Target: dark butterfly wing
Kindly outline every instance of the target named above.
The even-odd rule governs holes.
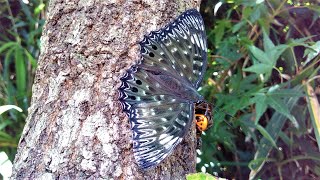
[[[197,89],[202,81],[204,72],[205,72],[207,63],[207,57],[206,53],[207,49],[206,35],[202,18],[199,12],[195,9],[191,9],[182,14],[173,22],[167,26],[165,28],[155,32],[151,32],[144,40],[140,42],[141,52],[143,59],[145,60],[143,64],[147,68],[153,67],[160,68],[175,77],[188,82],[185,83],[191,83],[194,88]]]
[[[154,75],[158,73],[163,74],[163,78],[170,82],[171,77],[178,79],[183,86],[190,87],[195,90],[199,85],[202,79],[206,64],[206,43],[203,22],[199,12],[195,10],[188,10],[181,15],[173,22],[159,31],[150,33],[140,44],[141,48],[142,59],[138,64],[131,67],[121,79],[122,84],[119,89],[120,95],[119,99],[122,105],[123,111],[128,114],[133,132],[133,149],[135,158],[139,165],[144,169],[152,167],[158,164],[171,153],[174,148],[179,144],[190,127],[193,119],[194,107],[193,103],[188,100],[177,96],[170,89],[170,84],[164,87]]]
[[[189,128],[193,118],[194,106],[185,100],[184,101],[170,94],[166,94],[150,76],[148,76],[148,72],[140,68],[132,67],[121,80],[124,81],[123,82],[120,88],[120,101],[122,102],[123,110],[128,114],[133,132],[133,149],[135,158],[139,165],[144,169],[149,168],[156,165],[172,152],[173,148],[180,143],[188,128]]]

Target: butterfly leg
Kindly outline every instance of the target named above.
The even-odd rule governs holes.
[[[201,136],[202,133],[197,127],[196,132],[196,142],[197,140],[196,145],[196,149],[201,149],[202,145],[202,141]]]

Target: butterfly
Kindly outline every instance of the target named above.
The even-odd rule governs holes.
[[[124,76],[120,79],[122,82],[119,88],[119,99],[123,110],[129,117],[133,134],[133,148],[134,156],[139,166],[143,169],[147,169],[158,165],[163,159],[167,157],[182,140],[186,133],[190,128],[195,116],[197,125],[197,134],[210,126],[211,118],[210,106],[197,91],[203,78],[207,64],[207,46],[206,37],[203,20],[199,12],[193,8],[183,13],[173,21],[158,31],[153,31],[149,34],[139,43],[140,47],[141,59],[126,72]]]

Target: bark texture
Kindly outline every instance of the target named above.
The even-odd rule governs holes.
[[[185,179],[185,174],[195,172],[195,127],[190,131],[185,139],[165,161],[159,167],[144,172],[138,168],[133,157],[130,125],[117,100],[120,83],[119,79],[129,67],[139,59],[139,51],[136,43],[142,40],[143,36],[151,31],[156,30],[171,21],[181,13],[187,9],[199,7],[199,0],[180,1],[160,0],[162,1],[138,0],[134,1],[118,0],[51,0],[48,9],[47,20],[41,41],[42,47],[33,89],[33,95],[28,118],[19,145],[14,164],[12,179],[96,179],[100,178],[109,179]]]

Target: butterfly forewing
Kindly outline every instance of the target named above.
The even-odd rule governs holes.
[[[175,21],[159,31],[150,33],[140,44],[141,48],[141,53],[144,59],[151,60],[146,64],[149,66],[156,66],[166,70],[168,72],[177,77],[182,77],[187,80],[196,88],[198,88],[203,76],[207,64],[206,53],[207,48],[206,45],[206,38],[203,21],[200,14],[195,10],[189,10],[178,17]]]
[[[193,119],[194,109],[193,103],[203,99],[196,91],[203,77],[206,66],[206,41],[203,22],[201,16],[197,10],[192,9],[187,11],[182,14],[173,22],[158,31],[152,32],[140,42],[141,55],[142,59],[135,65],[130,68],[125,75],[121,78],[122,84],[119,89],[120,95],[119,99],[122,105],[123,111],[127,113],[130,119],[131,126],[133,133],[133,149],[135,158],[139,165],[144,169],[152,167],[158,164],[171,153],[174,148],[179,144],[190,127]]]

